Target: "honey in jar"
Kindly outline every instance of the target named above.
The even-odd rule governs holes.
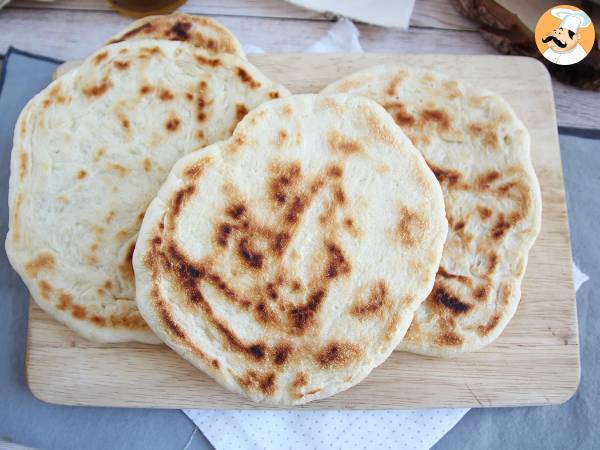
[[[124,15],[135,18],[158,14],[165,14],[173,11],[185,3],[187,0],[108,0],[108,2],[114,10]]]

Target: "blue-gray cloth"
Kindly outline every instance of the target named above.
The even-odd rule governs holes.
[[[600,414],[594,406],[600,401],[600,365],[593,355],[600,346],[600,311],[600,303],[593,304],[592,292],[600,290],[600,247],[595,232],[600,222],[600,132],[590,138],[574,136],[575,130],[564,130],[570,134],[561,134],[561,147],[566,183],[573,248],[576,264],[592,278],[583,285],[577,295],[582,355],[582,380],[576,396],[564,405],[549,407],[474,409],[436,445],[436,449],[488,449],[525,448],[561,449],[574,448],[585,449],[600,448]],[[210,445],[199,432],[193,435],[195,426],[180,411],[164,410],[73,407],[50,405],[35,399],[27,388],[24,375],[28,298],[28,292],[9,264],[3,249],[0,253],[0,281],[3,285],[0,302],[0,318],[5,325],[0,327],[0,441],[9,441],[44,449],[184,449],[210,449]],[[13,128],[20,111],[27,101],[48,84],[57,61],[10,50],[5,59],[0,84],[0,197],[0,238],[5,236],[8,222],[7,193]]]
[[[183,449],[187,446],[186,450],[213,449],[200,432],[195,432],[196,426],[179,410],[72,407],[52,405],[40,401],[33,397],[26,384],[25,377],[25,352],[29,293],[19,277],[9,265],[3,245],[0,254],[0,282],[3,287],[0,293],[0,375],[0,442],[7,441],[42,449],[99,449]],[[4,242],[8,226],[8,183],[13,130],[20,111],[31,97],[47,86],[58,62],[47,58],[35,57],[10,49],[5,57],[0,86],[0,242]]]

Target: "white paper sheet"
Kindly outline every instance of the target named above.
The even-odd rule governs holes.
[[[414,0],[302,0],[288,0],[289,2],[302,7],[322,12],[328,12],[358,20],[362,22],[388,27],[407,29],[409,25],[409,21],[414,7]]]

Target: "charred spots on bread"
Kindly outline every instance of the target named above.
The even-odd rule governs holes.
[[[128,61],[124,61],[116,60],[118,61],[114,61],[113,64],[118,70],[123,71],[129,68],[130,64]]]
[[[346,196],[344,191],[341,185],[335,185],[333,189],[334,197],[335,202],[339,204],[340,205],[344,205],[346,202]]]
[[[341,342],[335,341],[328,344],[315,355],[315,360],[322,369],[338,369],[346,367],[350,365],[358,359],[362,353],[359,346],[348,342]]]
[[[493,251],[492,250],[489,254],[488,258],[488,274],[491,274],[490,275],[494,273],[498,265],[498,258],[499,260],[498,254]]]
[[[397,311],[392,313],[392,316],[389,318],[383,334],[384,341],[388,342],[392,340],[395,336],[398,330],[401,319],[400,315]],[[402,301],[405,303],[411,303],[415,300],[412,297],[408,296]],[[414,320],[411,324],[415,324]]]
[[[73,296],[70,294],[63,291],[61,291],[59,295],[59,303],[57,304],[57,308],[62,311],[63,311],[69,308],[73,302]]]
[[[96,54],[94,58],[93,59],[94,64],[97,66],[104,60],[108,57],[108,51],[103,51],[103,52]]]
[[[163,269],[173,276],[176,286],[184,292],[191,305],[197,307],[209,324],[216,329],[224,339],[224,344],[232,350],[245,355],[256,362],[264,359],[269,350],[266,344],[261,342],[246,344],[224,323],[218,319],[209,303],[205,299],[201,291],[202,280],[210,283],[229,299],[239,303],[245,309],[251,305],[245,301],[239,300],[239,296],[222,281],[218,275],[210,273],[204,268],[191,261],[174,243],[170,241],[167,245],[166,254],[159,250],[159,257],[162,261]]]
[[[401,127],[412,127],[417,123],[417,118],[413,115],[408,112],[404,104],[399,102],[391,102],[382,105],[386,110],[394,119],[397,125]]]
[[[162,301],[161,303],[160,301],[158,310],[161,320],[163,324],[168,331],[176,336],[181,339],[186,339],[187,337],[183,331],[172,317],[169,311]]]
[[[198,63],[202,65],[209,66],[215,68],[220,66],[222,61],[218,58],[210,58],[199,55],[196,55],[195,58]]]
[[[242,306],[242,302],[239,295],[224,281],[222,277],[215,273],[207,271],[204,277],[205,281],[211,285],[221,293],[225,298],[233,303],[238,303]]]
[[[498,219],[492,228],[490,233],[493,240],[497,240],[501,239],[510,228],[511,228],[512,224],[506,220],[504,214],[500,213]]]
[[[254,315],[258,322],[268,327],[276,324],[279,322],[278,318],[267,304],[263,301],[259,301],[256,305],[254,311]]]
[[[43,107],[47,108],[54,103],[58,104],[62,104],[66,103],[72,99],[63,93],[61,89],[61,85],[57,82],[55,82],[49,92],[48,98],[43,101]],[[22,122],[21,127],[21,134],[24,135],[24,122]]]
[[[490,286],[486,285],[481,285],[474,290],[473,295],[474,299],[479,302],[483,302],[486,301],[490,293]]]
[[[236,104],[236,113],[235,117],[236,119],[236,123],[242,120],[246,115],[249,111],[245,104],[241,103],[237,103],[239,104]]]
[[[325,289],[320,288],[310,293],[307,301],[288,310],[288,316],[295,334],[302,334],[313,324],[318,311],[326,295]]]
[[[407,78],[408,74],[408,73],[403,71],[399,71],[393,76],[388,85],[386,89],[386,94],[391,97],[396,95],[397,88],[398,88],[403,81]]]
[[[503,282],[500,288],[500,296],[501,302],[505,305],[509,304],[511,298],[514,292],[512,284],[508,282]]]
[[[485,206],[481,205],[477,206],[477,211],[479,215],[479,216],[482,220],[486,220],[489,219],[492,215],[492,210],[489,208]]]
[[[464,220],[460,220],[454,224],[453,227],[454,231],[458,232],[462,231],[465,227],[465,225],[466,225]]]
[[[55,258],[51,254],[44,252],[40,253],[34,258],[25,264],[25,270],[32,278],[36,278],[39,272],[44,271],[50,271],[54,269],[55,265]]]
[[[277,366],[284,366],[288,360],[292,352],[292,346],[288,343],[280,343],[273,348],[272,362]]]
[[[190,40],[190,36],[189,32],[192,26],[190,22],[178,21],[174,24],[173,24],[169,31],[171,35],[173,40],[186,41]]]
[[[121,273],[125,278],[132,279],[134,278],[134,274],[132,262],[133,254],[135,250],[135,242],[131,242],[127,248],[127,250],[123,259],[119,265],[118,268]]]
[[[296,195],[289,204],[286,210],[285,217],[285,221],[289,224],[294,224],[298,222],[300,216],[304,211],[308,203],[300,196]]]
[[[229,238],[233,230],[232,224],[225,223],[221,223],[217,228],[217,234],[216,238],[217,244],[221,247],[228,247]]]
[[[106,93],[113,85],[112,81],[108,77],[104,77],[99,84],[89,86],[83,88],[82,93],[87,97],[100,97]]]
[[[431,108],[425,108],[419,112],[420,118],[420,122],[425,126],[430,123],[434,123],[439,131],[444,132],[449,130],[452,122],[451,118],[447,112],[441,109]]]
[[[290,241],[290,234],[284,231],[283,232],[279,232],[274,235],[272,242],[272,249],[276,255],[282,255],[285,250],[287,246]]]
[[[343,168],[338,165],[334,164],[334,165],[329,166],[326,171],[327,176],[338,179],[342,177],[343,173]]]
[[[328,132],[327,137],[327,143],[330,151],[345,154],[351,154],[363,151],[363,147],[361,143],[357,141],[345,136],[337,130],[333,129]]]
[[[185,186],[174,194],[171,206],[172,217],[178,217],[184,204],[193,196],[196,191],[196,188],[194,184],[190,184]]]
[[[480,140],[485,147],[491,148],[495,150],[499,148],[499,139],[495,127],[490,123],[475,122],[467,124],[467,131],[469,135]]]
[[[135,36],[141,33],[149,34],[156,29],[155,25],[149,22],[148,22],[127,32],[122,35],[119,39],[111,40],[110,43],[115,43],[124,41],[130,39]]]
[[[261,87],[261,83],[253,79],[251,75],[243,68],[241,67],[237,67],[236,69],[236,73],[238,77],[243,83],[247,85],[252,89],[257,89]]]
[[[165,261],[165,267],[175,272],[181,285],[184,287],[192,287],[195,289],[198,281],[205,276],[205,271],[202,267],[192,264],[187,256],[183,252],[179,250],[175,244],[171,242],[167,247],[167,254],[168,260]],[[191,299],[197,302],[202,300],[198,297]]]
[[[410,209],[403,205],[400,208],[400,218],[396,227],[396,236],[403,245],[407,247],[414,247],[427,230],[427,221],[422,215],[415,211],[410,210]]]
[[[446,331],[448,332],[441,333],[435,338],[435,343],[443,347],[452,346],[459,346],[463,344],[464,340],[461,336],[456,333],[451,331]]]
[[[443,268],[445,267],[440,266],[437,273],[437,276],[442,278],[455,280],[459,282],[468,286],[471,286],[472,282],[471,278],[467,276],[450,273]]]
[[[145,85],[147,84],[140,86],[140,94],[142,95],[146,95],[154,91],[154,87],[150,85]]]
[[[171,116],[165,124],[165,128],[170,132],[175,132],[179,127],[181,123],[181,120],[177,117],[175,116]]]
[[[269,282],[265,284],[265,289],[268,296],[271,300],[277,300],[279,297],[277,287],[274,283],[270,282]]]
[[[483,191],[491,188],[492,184],[500,178],[501,174],[496,170],[492,170],[483,173],[477,176],[475,180],[475,187],[478,189]]]
[[[481,337],[486,336],[495,328],[496,328],[500,320],[500,315],[496,314],[491,317],[487,323],[483,325],[479,325],[477,328],[477,332]]]
[[[264,255],[252,248],[251,243],[249,238],[243,237],[239,242],[237,248],[238,255],[243,263],[248,267],[252,269],[262,269],[263,263]]]
[[[384,280],[379,280],[370,291],[366,301],[360,300],[351,307],[350,314],[360,319],[369,318],[375,316],[379,316],[389,302],[387,297],[388,293],[388,288]]]
[[[74,304],[71,308],[71,315],[75,318],[82,320],[83,319],[87,316],[86,310],[82,306]]]
[[[142,59],[146,59],[154,55],[160,54],[163,52],[162,51],[159,46],[155,46],[151,47],[146,47],[140,48],[139,53],[139,57]]]
[[[456,314],[460,314],[467,313],[472,307],[472,306],[461,301],[458,297],[454,295],[444,286],[438,283],[437,283],[428,299],[429,301],[433,301],[436,306],[436,309],[439,309],[439,306],[446,308]]]
[[[266,348],[264,344],[260,343],[258,344],[254,344],[249,346],[248,348],[248,352],[252,357],[258,361],[264,359],[266,353]]]
[[[198,91],[196,105],[196,117],[197,121],[201,123],[206,121],[207,117],[206,113],[206,109],[209,105],[209,102],[207,98],[207,93],[208,85],[205,80],[201,80],[198,84]]]
[[[236,377],[238,384],[244,389],[250,391],[257,391],[267,395],[273,395],[276,388],[276,374],[273,372],[266,372],[264,373],[249,369],[243,377]]]
[[[298,389],[296,388],[301,388],[309,384],[309,377],[306,373],[300,372],[298,373],[297,373],[292,383],[292,387]]]
[[[462,178],[462,174],[456,170],[448,169],[440,167],[428,162],[428,164],[440,184],[446,184],[450,188],[457,187]]]
[[[209,165],[214,161],[209,157],[205,157],[187,167],[186,168],[183,173],[186,178],[193,180],[197,179],[203,174],[205,169]]]
[[[246,207],[243,203],[239,202],[234,204],[227,209],[226,214],[232,218],[234,219],[238,219],[243,216],[246,212]]]
[[[277,148],[282,149],[289,137],[289,133],[284,129],[280,129],[277,134],[277,137],[276,142]]]
[[[339,276],[348,275],[351,271],[351,266],[342,249],[339,245],[332,241],[325,241],[325,247],[327,254],[327,264],[325,272],[325,278],[329,279],[333,279]]]
[[[90,318],[91,322],[95,325],[99,327],[105,327],[107,323],[107,322],[106,318],[103,317],[96,314],[93,314]]]
[[[23,152],[19,152],[19,176],[22,181],[25,177],[27,172],[28,164],[28,157],[27,153]]]
[[[297,191],[297,187],[302,177],[301,166],[297,161],[293,163],[285,164],[277,164],[270,166],[269,190],[271,199],[275,202],[278,208],[286,203],[291,195]]]
[[[40,291],[41,296],[45,299],[49,299],[50,294],[51,294],[53,289],[49,282],[45,280],[40,280],[38,283],[38,287]]]
[[[165,102],[173,100],[175,96],[174,95],[171,91],[165,88],[161,88],[163,89],[160,89],[159,97],[161,101]]]

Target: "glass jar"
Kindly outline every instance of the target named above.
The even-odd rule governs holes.
[[[137,18],[152,15],[170,13],[188,1],[186,0],[108,0],[108,2],[113,9],[120,13],[129,17]]]

